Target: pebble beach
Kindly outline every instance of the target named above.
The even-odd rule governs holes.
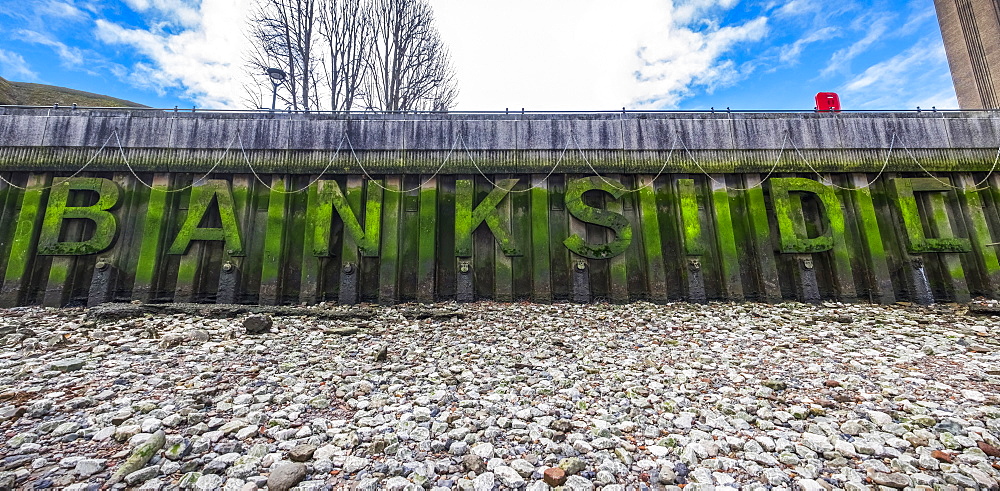
[[[618,490],[799,489],[803,490],[1000,489],[1000,370],[997,334],[1000,316],[967,305],[767,304],[754,303],[580,304],[481,303],[383,306],[320,305],[291,311],[151,313],[126,306],[120,310],[23,308],[0,310],[0,489],[283,490],[361,489],[366,490]]]

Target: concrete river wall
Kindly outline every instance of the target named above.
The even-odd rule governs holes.
[[[348,114],[229,113],[0,108],[0,305],[77,305],[129,300],[275,304],[494,300],[501,301],[588,301],[824,300],[928,303],[1000,296],[1000,171],[1000,114],[990,112],[790,114],[734,113],[506,114]]]

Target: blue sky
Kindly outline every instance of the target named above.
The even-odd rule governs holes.
[[[457,110],[528,110],[682,109],[812,109],[815,92],[837,91],[846,109],[957,108],[932,0],[837,1],[791,0],[504,0],[430,0],[456,69],[460,88]],[[0,76],[11,80],[60,85],[114,96],[157,107],[249,108],[265,102],[246,89],[264,78],[246,72],[243,61],[248,48],[244,31],[253,0],[0,0]]]

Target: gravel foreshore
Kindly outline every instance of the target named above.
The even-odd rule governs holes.
[[[525,489],[714,489],[999,489],[1000,471],[1000,374],[997,333],[1000,317],[970,313],[967,305],[910,306],[769,304],[748,303],[587,305],[477,303],[391,306],[318,306],[299,311],[212,318],[195,312],[171,314],[125,313],[117,318],[82,309],[19,308],[0,311],[0,489],[284,490]]]

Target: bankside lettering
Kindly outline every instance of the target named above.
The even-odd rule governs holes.
[[[122,189],[112,180],[93,177],[74,177],[60,180],[48,190],[30,188],[26,190],[15,240],[41,215],[41,223],[36,254],[52,256],[74,256],[98,254],[115,246],[120,221],[112,211],[121,203]],[[772,178],[766,181],[778,233],[778,252],[792,254],[807,254],[831,251],[837,267],[850,271],[850,255],[846,245],[845,216],[835,188],[808,178]],[[303,241],[311,244],[310,253],[317,258],[331,255],[336,219],[342,224],[340,231],[356,245],[362,256],[379,257],[384,221],[382,206],[385,192],[380,184],[370,180],[366,186],[343,190],[335,180],[320,180],[310,185]],[[951,253],[972,251],[970,240],[952,236],[944,193],[950,191],[948,183],[936,178],[893,178],[889,187],[903,225],[902,233],[909,253]],[[222,241],[228,254],[235,257],[247,254],[230,181],[215,179],[192,185],[183,210],[175,214],[180,225],[173,237],[169,237],[167,254],[186,255],[193,241]],[[588,242],[578,234],[568,234],[561,242],[568,250],[589,259],[609,259],[620,255],[632,244],[634,224],[622,213],[588,205],[583,196],[594,191],[618,200],[629,191],[620,181],[599,177],[586,177],[568,180],[562,206],[578,221],[608,229],[613,238],[603,243]],[[473,233],[485,224],[504,256],[521,257],[523,244],[517,244],[511,232],[511,217],[499,209],[521,179],[499,179],[493,189],[477,203],[472,180],[456,179],[454,198],[454,257],[472,257]],[[720,196],[701,196],[693,179],[675,179],[673,183],[679,209],[680,237],[687,255],[698,256],[705,253],[706,245],[699,201],[727,200],[724,188]],[[90,221],[91,236],[83,240],[67,240],[65,231],[70,220]],[[928,192],[930,207],[923,217],[916,195]],[[80,200],[75,193],[97,195],[90,205],[69,205]],[[164,220],[163,209],[147,215],[147,222]],[[926,222],[934,224],[937,237],[927,237],[923,229]],[[643,214],[643,220],[668,220],[674,217]],[[207,216],[218,217],[219,226],[205,226]],[[819,206],[803,207],[803,199],[811,200]],[[44,214],[37,213],[38,201],[44,201]],[[161,229],[155,224],[145,223],[146,230]],[[817,216],[807,216],[807,210],[816,210]]]

